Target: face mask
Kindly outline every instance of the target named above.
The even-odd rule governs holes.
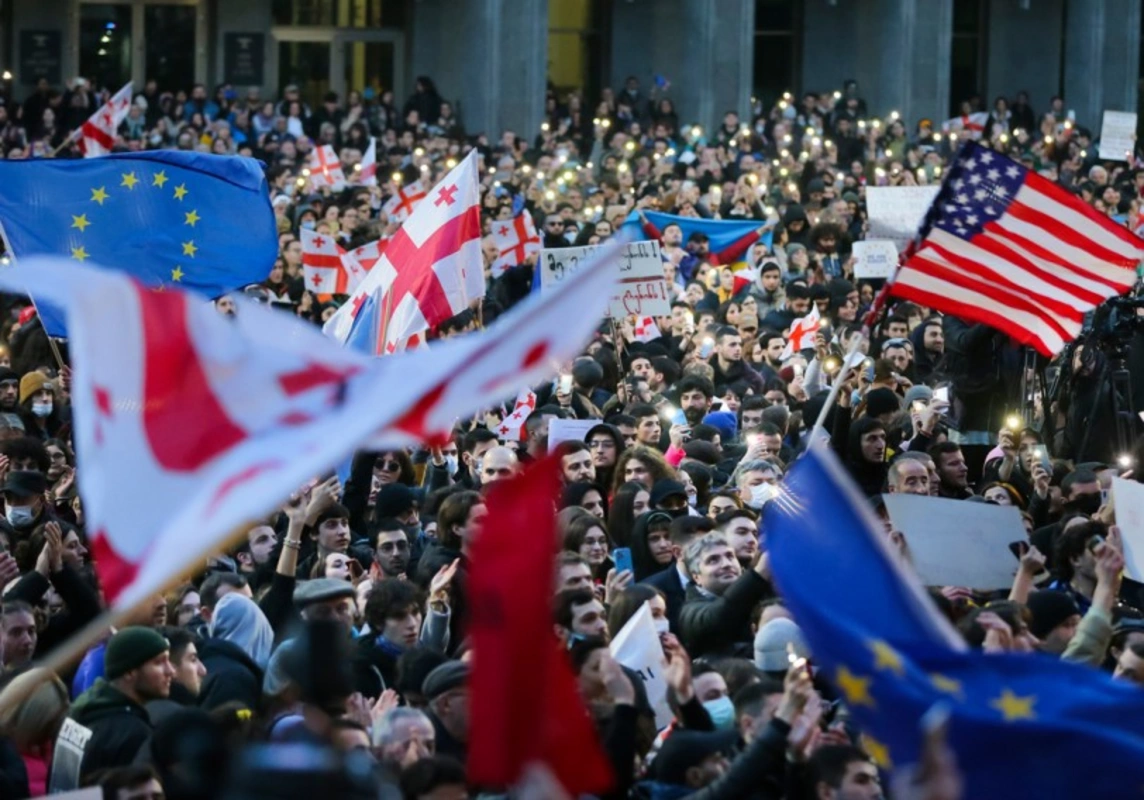
[[[693,493],[688,493],[687,498],[688,505],[693,508],[697,505],[697,494]]]
[[[715,700],[704,702],[703,705],[717,730],[728,730],[732,728],[734,724],[734,707],[733,703],[729,697],[724,696]]]
[[[314,230],[316,227],[316,221],[312,220],[307,219],[307,220],[302,221],[300,227],[304,229],[310,230]]]
[[[32,408],[32,413],[38,417],[45,417],[51,415],[53,408],[53,404],[50,400],[49,402],[39,403],[33,403]]]
[[[450,476],[454,475],[457,473],[459,466],[459,458],[455,455],[447,455],[445,458],[447,471]]]
[[[1066,504],[1068,508],[1077,510],[1086,515],[1091,515],[1097,512],[1101,505],[1101,496],[1097,494],[1086,493],[1079,496]]]
[[[25,528],[30,526],[34,521],[34,514],[31,507],[17,506],[7,506],[5,513],[6,518],[13,527],[20,528]]]
[[[653,619],[653,625],[656,631],[657,635],[662,635],[670,632],[670,624],[668,619],[665,618]]]
[[[772,499],[776,494],[776,487],[768,483],[763,483],[751,488],[751,498],[747,505],[753,509],[761,509],[766,502]]]

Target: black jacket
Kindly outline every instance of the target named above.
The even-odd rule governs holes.
[[[679,632],[679,621],[680,613],[686,599],[686,592],[676,564],[674,562],[668,567],[639,582],[657,589],[663,593],[665,598],[666,614],[672,632]]]
[[[728,587],[721,596],[707,596],[694,583],[688,587],[685,602],[680,613],[678,635],[684,646],[693,659],[707,654],[740,656],[749,658],[753,656],[753,635],[751,631],[751,614],[756,605],[772,593],[769,583],[753,570],[749,570]]]
[[[49,793],[77,788],[84,777],[100,770],[130,765],[143,745],[149,740],[152,732],[152,724],[147,711],[105,680],[99,678],[93,686],[75,701],[57,739],[49,785]],[[84,738],[83,729],[90,731],[89,737],[81,749],[82,753],[77,770],[73,761],[77,740]]]
[[[101,609],[98,595],[93,587],[71,568],[65,565],[61,570],[50,574],[50,581],[34,570],[27,573],[4,595],[4,600],[21,600],[33,606],[38,605],[49,588],[54,587],[66,606],[62,611],[50,617],[46,627],[39,633],[35,654],[36,659],[42,658],[58,645],[85,626],[99,614]]]
[[[877,424],[864,417],[852,424],[851,408],[839,406],[834,409],[834,421],[831,437],[832,446],[843,461],[848,471],[866,496],[871,497],[881,494],[885,485],[889,466],[886,462],[869,462],[862,456],[861,437],[866,433],[877,428]]]
[[[198,649],[200,659],[206,667],[207,673],[200,693],[199,704],[207,711],[229,702],[238,701],[251,710],[258,709],[263,677],[263,672],[243,650],[231,642],[215,638],[202,641]]]

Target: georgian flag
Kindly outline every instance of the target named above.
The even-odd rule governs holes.
[[[97,157],[110,153],[113,147],[118,128],[126,117],[130,108],[133,92],[133,84],[129,81],[85,122],[72,136],[79,136],[79,146],[85,158]]]
[[[636,318],[633,333],[636,342],[650,342],[663,336],[653,317],[648,316]]]
[[[498,248],[499,255],[492,265],[491,270],[494,278],[503,274],[509,267],[522,265],[530,255],[539,253],[541,249],[541,240],[536,230],[532,216],[529,212],[523,211],[512,219],[495,221],[492,225],[491,234]]]
[[[796,319],[791,327],[784,350],[780,356],[780,361],[791,357],[795,353],[814,348],[815,336],[822,326],[821,318],[816,304],[812,303],[810,313],[803,317]]]
[[[339,159],[332,145],[323,145],[313,149],[307,164],[309,175],[311,190],[316,191],[322,188],[328,188],[333,191],[339,191],[346,187],[346,179]]]
[[[335,240],[332,236],[316,233],[307,229],[301,229],[303,271],[306,289],[318,295],[348,294],[356,289],[368,272],[351,254],[346,252]]]
[[[522,441],[525,437],[525,422],[528,416],[535,410],[537,399],[535,394],[530,388],[521,391],[516,400],[513,411],[509,414],[495,430],[498,437],[503,441]]]
[[[417,206],[426,196],[427,192],[420,180],[417,180],[407,186],[399,186],[396,194],[383,204],[382,209],[391,221],[401,223],[408,219]]]
[[[367,186],[377,186],[377,182],[376,141],[374,137],[370,137],[370,142],[357,171],[357,181],[360,185]]]

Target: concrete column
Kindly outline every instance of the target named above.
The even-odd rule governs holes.
[[[858,3],[852,0],[832,3],[828,0],[803,0],[804,15],[802,23],[802,42],[801,91],[830,92],[841,88],[845,81],[857,76],[857,50],[851,46],[834,46],[836,43],[853,42],[854,30],[859,14]],[[868,87],[862,86],[864,92]]]
[[[1061,38],[1065,0],[1037,0],[1024,9],[1021,0],[993,0],[989,7],[988,32],[987,72],[983,100],[991,108],[994,97],[1003,96],[1012,99],[1018,91],[1028,91],[1033,110],[1039,114],[1047,110],[1051,97],[1061,93],[1059,65],[1063,56]]]
[[[1103,110],[1132,110],[1136,109],[1138,70],[1140,54],[1139,32],[1140,28],[1141,0],[1072,0],[1068,6],[1065,49],[1064,96],[1066,108],[1075,110],[1078,122],[1098,135]]]
[[[269,67],[277,62],[277,44],[269,33],[273,22],[271,0],[246,0],[241,3],[217,3],[213,5],[214,21],[214,37],[208,52],[210,56],[210,73],[207,80],[209,86],[221,81],[224,74],[224,47],[225,35],[231,33],[260,33],[264,35],[264,51],[263,84],[259,87],[264,98],[276,97],[277,86],[273,84],[273,72]]]

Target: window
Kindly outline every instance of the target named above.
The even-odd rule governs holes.
[[[126,3],[112,4],[85,4],[80,5],[80,21],[79,40],[80,48],[79,71],[82,76],[93,81],[97,87],[105,87],[114,92],[131,79],[131,61],[133,41],[132,20],[132,7]]]
[[[985,35],[985,25],[988,18],[987,0],[954,0],[951,51],[950,88],[950,117],[959,115],[962,102],[976,98],[980,103],[983,81],[986,73],[985,62],[987,47]]]
[[[549,0],[548,61],[548,81],[562,94],[575,90],[580,92],[584,99],[593,100],[599,96],[604,68],[603,57],[605,46],[601,32],[606,11],[601,0]]]
[[[195,79],[195,50],[196,8],[192,6],[149,5],[144,8],[145,60],[145,78],[156,80],[160,91],[175,91],[193,86]],[[175,42],[179,43],[175,48],[171,45]]]
[[[279,95],[286,85],[297,84],[302,100],[315,109],[321,102],[324,96],[331,89],[330,80],[330,44],[326,42],[293,42],[285,41],[279,43]]]
[[[405,0],[273,0],[272,9],[274,23],[278,25],[315,26],[350,28],[376,28],[380,27],[401,28],[405,25]]]
[[[802,9],[800,0],[756,0],[756,13],[753,68],[753,95],[760,99],[764,108],[771,107],[786,91],[795,92],[800,79],[801,37],[801,27]]]

